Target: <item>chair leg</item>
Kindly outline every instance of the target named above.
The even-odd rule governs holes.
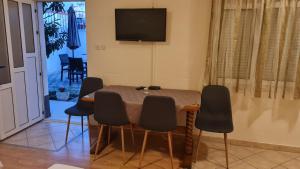
[[[90,128],[91,124],[90,126],[89,115],[87,115],[88,126],[89,138],[90,145],[92,145],[91,140],[91,133],[90,130],[91,132]]]
[[[172,140],[173,140],[172,137],[172,132],[168,132],[168,139],[169,151],[171,162],[172,169],[174,168],[173,163],[173,155]]]
[[[224,140],[225,146],[226,160],[226,165],[227,169],[229,168],[229,165],[228,162],[229,164],[228,159],[228,151],[227,138],[227,133],[224,133]]]
[[[100,125],[100,128],[98,138],[95,152],[94,159],[95,161],[98,152],[99,150],[99,148],[101,140],[103,129],[103,125]]]
[[[111,128],[112,127],[108,126],[108,134],[107,132],[108,136],[108,141],[107,139],[108,143],[109,144],[110,144],[111,138]]]
[[[132,139],[132,143],[135,147],[134,131],[133,130],[133,124],[130,124],[131,133]]]
[[[202,134],[202,130],[199,130],[199,133],[197,145],[195,159],[195,161],[198,161],[198,153],[200,145],[200,139]]]
[[[66,135],[65,142],[67,145],[69,131],[70,121],[71,119],[71,115],[70,114],[68,118],[67,128]]]
[[[124,135],[124,128],[125,127],[121,126],[121,135],[122,149],[123,159],[124,163],[126,158],[125,157],[125,148]]]
[[[72,72],[70,70],[69,75],[69,84],[71,87],[72,81]]]
[[[63,66],[61,66],[61,82],[63,79]]]
[[[144,136],[143,144],[140,158],[139,163],[139,168],[141,168],[142,161],[144,156],[144,153],[147,141],[148,133],[150,131],[146,130]]]
[[[83,116],[81,116],[81,124],[82,134],[83,136]]]

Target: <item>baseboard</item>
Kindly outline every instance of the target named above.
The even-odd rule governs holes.
[[[295,147],[282,145],[270,144],[266,143],[262,143],[246,141],[239,140],[233,139],[229,139],[228,137],[228,143],[232,145],[243,146],[251,147],[256,148],[271,150],[282,151],[297,153],[300,153],[300,147]],[[221,143],[225,143],[224,142],[223,138],[214,137],[210,136],[202,136],[201,139],[205,141],[209,141]],[[194,135],[194,138],[196,138],[199,136]]]

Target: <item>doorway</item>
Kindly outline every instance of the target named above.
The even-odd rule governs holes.
[[[86,51],[85,6],[85,2],[37,2],[34,0],[0,0],[0,108],[0,138],[1,144],[9,144],[27,147],[39,148],[57,151],[65,146],[65,133],[67,117],[64,113],[65,109],[75,104],[78,96],[81,84],[81,77],[72,76],[66,71],[61,72],[61,63],[59,55],[67,55],[71,58],[80,58],[86,62],[87,58]],[[74,10],[76,18],[75,23],[81,43],[76,49],[70,50],[66,43],[68,39],[66,37],[68,26],[68,16],[67,12],[71,5]],[[81,118],[72,118],[72,125],[70,126],[69,141],[70,141],[82,134],[81,126],[76,124],[81,122]],[[50,95],[50,103],[47,98],[52,91],[59,92],[63,95],[67,92],[70,93],[68,98],[62,99]],[[49,8],[52,3],[63,6],[59,12],[50,12],[45,8]],[[50,105],[51,114],[47,114],[47,105]],[[70,85],[69,77],[74,77]],[[86,131],[88,127],[84,126],[83,130]],[[59,9],[59,5],[53,7]],[[48,35],[44,34],[48,31]]]
[[[47,120],[54,121],[65,122],[68,120],[68,116],[64,112],[64,110],[76,104],[78,98],[82,80],[87,76],[87,65],[86,32],[86,26],[85,3],[84,1],[74,2],[61,2],[53,1],[55,2],[48,1],[50,2],[42,2],[43,13],[42,18],[44,30],[46,55],[47,56],[46,67],[48,86],[50,114]],[[69,23],[70,19],[70,11],[74,11],[76,18],[75,20],[76,26],[72,28]],[[76,42],[70,42],[69,33],[73,29],[77,29],[73,32],[79,34],[74,37]],[[81,122],[81,118],[73,117],[72,122],[79,123]]]

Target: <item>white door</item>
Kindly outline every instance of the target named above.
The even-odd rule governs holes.
[[[35,6],[35,2],[32,0],[0,0],[0,13],[2,3],[2,13],[4,13],[2,21],[4,24],[0,23],[3,26],[5,25],[5,35],[1,36],[1,27],[0,30],[0,42],[7,46],[6,55],[5,54],[5,50],[0,51],[0,67],[2,62],[4,68],[0,68],[0,72],[1,73],[7,76],[0,76],[0,122],[2,119],[2,126],[0,126],[0,140],[15,133],[43,119],[42,108],[42,96],[40,70],[40,62],[39,49],[37,35],[37,30]],[[1,23],[1,15],[0,17],[0,21]]]

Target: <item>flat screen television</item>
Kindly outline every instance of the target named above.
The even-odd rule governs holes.
[[[115,9],[115,16],[116,36],[116,40],[123,41],[166,41],[166,18],[167,8],[140,8],[138,9]]]

